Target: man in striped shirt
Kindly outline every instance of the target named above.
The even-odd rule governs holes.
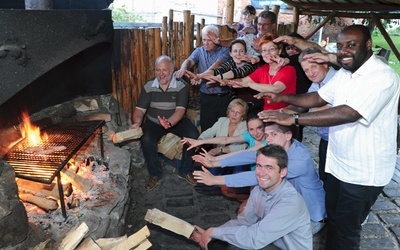
[[[180,137],[198,138],[199,132],[189,119],[184,116],[188,102],[189,96],[189,89],[186,83],[173,77],[174,65],[173,61],[167,56],[160,56],[155,63],[155,78],[147,82],[143,87],[137,104],[133,114],[133,124],[130,128],[135,129],[142,126],[143,132],[141,139],[141,146],[146,161],[149,174],[149,179],[145,186],[146,189],[152,189],[158,183],[162,176],[162,167],[158,159],[158,154],[157,143],[161,137],[168,133],[172,133]],[[196,183],[192,175],[193,169],[193,162],[192,158],[195,149],[187,151],[187,145],[183,146],[181,163],[178,172],[178,177],[184,179],[190,184],[195,185]]]

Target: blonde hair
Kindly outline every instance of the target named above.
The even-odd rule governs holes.
[[[243,115],[243,120],[245,120],[247,118],[248,106],[247,102],[239,98],[234,98],[229,104],[227,108],[227,116],[229,116],[229,113],[232,107],[236,105],[242,106],[244,110]]]

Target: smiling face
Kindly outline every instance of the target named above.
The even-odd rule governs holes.
[[[372,45],[371,39],[366,40],[360,30],[355,28],[345,29],[338,37],[337,48],[337,58],[339,65],[348,70],[354,73],[370,56],[369,50],[370,52]]]
[[[268,32],[272,32],[273,30],[276,26],[276,24],[271,23],[270,19],[268,18],[258,17],[257,27],[258,33],[258,34],[260,37],[267,33]]]
[[[258,154],[256,162],[256,167],[255,172],[259,186],[268,192],[272,191],[282,183],[283,179],[287,172],[287,168],[280,169],[277,158],[266,156],[262,154]]]
[[[168,85],[171,81],[173,73],[173,65],[166,59],[164,59],[155,64],[155,75],[161,86],[162,85]]]
[[[317,83],[321,83],[323,81],[329,70],[329,68],[328,64],[324,63],[325,64],[319,64],[311,62],[308,61],[308,60],[304,60],[300,63],[304,72],[310,81]]]
[[[284,132],[281,130],[277,124],[273,124],[265,127],[265,134],[268,145],[272,144],[281,146],[286,150],[288,150],[291,144],[292,134],[290,131]]]
[[[230,55],[236,64],[238,64],[242,63],[241,58],[243,56],[246,54],[246,49],[244,45],[240,43],[235,43],[234,45],[233,43],[230,53]]]
[[[271,41],[270,42],[264,43],[261,46],[261,54],[264,61],[269,64],[273,63],[277,63],[275,61],[271,60],[271,58],[279,55],[281,51],[279,49],[277,45]]]
[[[256,141],[260,142],[264,140],[265,139],[264,124],[260,119],[253,119],[247,122],[248,130],[250,134]]]

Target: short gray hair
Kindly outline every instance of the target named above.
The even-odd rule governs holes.
[[[298,59],[299,62],[301,62],[305,59],[303,59],[305,55],[316,53],[322,53],[321,49],[317,47],[313,46],[311,46],[303,50],[302,51],[299,56]]]
[[[155,62],[155,66],[157,66],[157,64],[164,60],[166,60],[170,62],[171,66],[171,68],[174,68],[174,63],[170,57],[165,55],[162,55],[158,57]]]
[[[209,31],[211,31],[215,33],[217,37],[218,36],[219,38],[219,30],[216,26],[212,25],[207,25],[203,27],[202,30],[202,35],[206,34]]]

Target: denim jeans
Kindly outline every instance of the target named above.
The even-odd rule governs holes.
[[[143,135],[141,138],[141,145],[143,153],[145,159],[147,164],[147,168],[150,176],[162,177],[162,167],[160,162],[158,158],[158,152],[157,143],[161,137],[168,133],[172,133],[180,137],[198,138],[199,134],[197,129],[187,117],[183,117],[181,121],[177,124],[169,129],[165,129],[160,125],[153,122],[147,119],[144,123],[142,127],[143,131]],[[183,146],[181,163],[179,167],[179,172],[184,175],[188,174],[193,172],[193,162],[192,157],[194,154],[194,149],[187,151],[188,146],[186,144]]]

